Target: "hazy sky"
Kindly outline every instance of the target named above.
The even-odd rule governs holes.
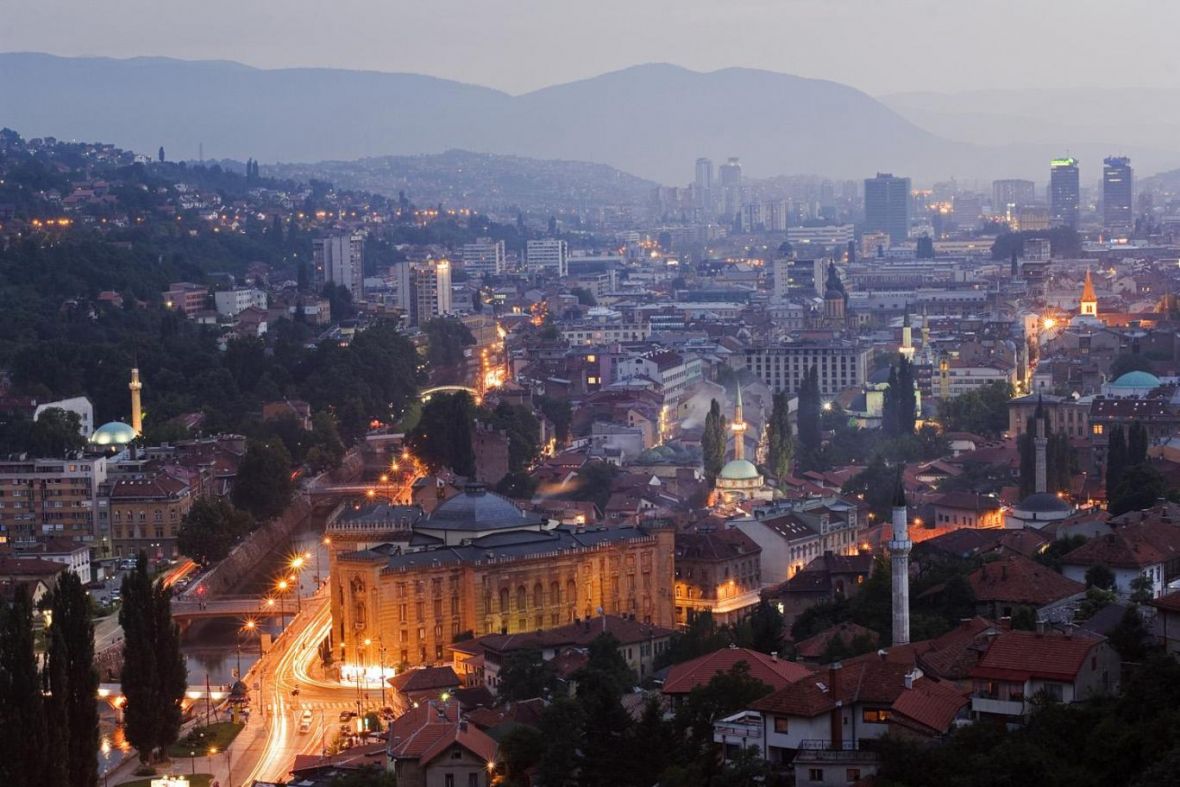
[[[0,25],[0,51],[47,51],[64,55],[164,55],[188,59],[228,59],[262,67],[315,66],[419,72],[486,85],[517,93],[645,62],[671,62],[703,71],[733,66],[756,67],[843,82],[874,94],[906,90],[953,90],[995,87],[1175,86],[1180,75],[1172,39],[1180,21],[1180,4],[1163,0],[675,0],[201,0],[7,0]]]

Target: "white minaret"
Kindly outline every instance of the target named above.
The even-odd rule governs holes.
[[[907,304],[903,319],[901,346],[899,349],[899,354],[908,360],[912,360],[915,352],[912,339],[912,326],[911,319]]]
[[[1034,493],[1041,494],[1047,491],[1047,439],[1045,429],[1045,420],[1040,402],[1038,400],[1038,406],[1034,417],[1036,422],[1036,435],[1034,439],[1035,455],[1035,484]]]
[[[740,460],[744,459],[744,435],[747,428],[744,418],[741,387],[738,383],[737,388],[736,402],[733,423],[730,425],[734,435],[734,460]]]
[[[892,572],[892,638],[894,646],[908,644],[910,640],[909,581],[909,557],[912,545],[908,533],[907,505],[899,471],[894,497],[892,513],[892,539],[889,543]]]

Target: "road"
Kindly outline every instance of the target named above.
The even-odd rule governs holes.
[[[216,776],[227,786],[251,785],[255,781],[286,781],[297,754],[321,754],[332,741],[340,727],[339,717],[342,710],[357,710],[357,689],[310,675],[313,665],[319,657],[318,646],[328,635],[331,624],[326,592],[304,600],[304,609],[258,666],[247,677],[254,700],[250,722],[239,736],[227,757],[218,757]],[[312,723],[307,733],[298,731],[303,710],[311,711]],[[229,777],[228,761],[234,761],[233,782]],[[298,687],[299,695],[291,694]]]

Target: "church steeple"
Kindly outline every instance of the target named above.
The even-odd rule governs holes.
[[[1084,284],[1079,306],[1079,314],[1082,316],[1097,317],[1097,297],[1093,286],[1090,269],[1087,269],[1085,276]]]

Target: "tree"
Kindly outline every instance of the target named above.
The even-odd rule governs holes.
[[[888,521],[892,511],[894,492],[897,476],[897,470],[888,466],[880,455],[876,455],[862,471],[848,480],[842,489],[845,494],[863,496],[864,502],[879,522]]]
[[[1128,599],[1135,604],[1145,604],[1151,601],[1154,596],[1154,584],[1152,578],[1145,574],[1140,574],[1131,581],[1130,585],[1131,593]]]
[[[407,436],[406,440],[412,452],[433,471],[447,467],[460,476],[471,477],[475,476],[475,458],[472,443],[472,431],[476,408],[473,400],[465,391],[452,394],[435,395],[423,406],[419,422]]]
[[[525,787],[528,783],[527,772],[539,762],[545,753],[547,742],[540,730],[527,724],[516,724],[507,731],[500,740],[498,755],[504,779],[503,783],[504,787]]]
[[[509,473],[519,473],[527,471],[540,454],[540,423],[530,409],[520,405],[512,405],[506,402],[500,402],[490,415],[489,421],[494,428],[505,431],[509,439],[508,453],[509,457]]]
[[[620,650],[619,642],[613,635],[604,632],[593,639],[589,645],[587,663],[577,674],[576,681],[590,672],[595,672],[605,677],[620,695],[634,686],[635,677]]]
[[[558,399],[542,395],[535,398],[535,402],[542,414],[553,424],[555,432],[554,436],[558,445],[563,445],[568,441],[570,424],[572,419],[572,411],[568,399]]]
[[[1154,369],[1150,360],[1141,354],[1127,352],[1119,355],[1112,361],[1108,376],[1112,381],[1128,373],[1138,371],[1153,373]]]
[[[951,398],[940,404],[939,417],[946,431],[965,431],[987,437],[997,437],[1009,427],[1008,403],[1012,396],[1012,387],[1009,383],[993,382]]]
[[[0,783],[33,787],[56,787],[65,780],[50,779],[49,732],[34,648],[33,607],[27,588],[17,585],[11,603],[0,608],[0,707],[5,709],[0,715]]]
[[[781,480],[790,475],[794,449],[794,441],[789,420],[788,399],[786,392],[778,392],[773,395],[772,404],[772,411],[766,427],[768,450],[768,461],[771,472],[775,477]]]
[[[352,301],[352,293],[347,287],[330,282],[326,282],[320,294],[329,302],[330,316],[334,322],[339,322],[355,316],[356,309]]]
[[[160,146],[158,150],[158,162],[161,163],[165,162],[165,150],[163,146]]]
[[[1127,441],[1127,465],[1134,465],[1141,464],[1147,461],[1147,455],[1149,439],[1146,427],[1138,420],[1133,420],[1130,426]]]
[[[749,706],[754,701],[770,693],[773,689],[750,674],[750,665],[745,661],[739,661],[727,671],[714,674],[707,683],[693,688],[676,714],[674,723],[679,736],[685,740],[693,753],[713,750],[713,724],[718,720]]]
[[[1168,486],[1161,473],[1149,464],[1139,464],[1131,467],[1121,474],[1113,495],[1108,500],[1108,510],[1112,516],[1118,516],[1124,513],[1146,509],[1152,506],[1168,492]]]
[[[591,307],[597,306],[597,302],[593,294],[588,289],[581,287],[575,287],[571,289],[571,294],[577,298],[580,305]]]
[[[782,647],[783,625],[783,617],[779,610],[766,599],[762,599],[747,618],[750,631],[750,646],[755,650],[765,653],[775,653],[780,651]]]
[[[579,754],[586,737],[586,715],[577,701],[566,698],[555,700],[541,713],[540,726],[546,745],[537,767],[537,783],[546,787],[572,787],[578,783]]]
[[[51,752],[65,763],[67,782],[72,787],[95,787],[98,778],[97,759],[99,744],[98,712],[96,703],[99,681],[94,665],[94,635],[89,596],[77,574],[67,571],[60,575],[51,596],[51,620],[48,662],[51,732],[56,740]]]
[[[712,399],[710,405],[710,409],[705,419],[701,442],[705,475],[710,485],[714,484],[724,465],[725,461],[726,436],[725,431],[725,420],[717,399]]]
[[[254,519],[247,513],[237,509],[223,499],[203,497],[196,500],[182,521],[177,535],[178,547],[181,553],[191,558],[202,565],[208,565],[224,559],[235,544],[254,529]]]
[[[1108,567],[1102,564],[1096,564],[1088,568],[1084,575],[1086,587],[1094,587],[1105,590],[1113,590],[1115,582],[1115,576]]]
[[[141,552],[134,570],[125,575],[122,585],[123,604],[119,614],[119,622],[124,632],[123,665],[121,677],[122,691],[127,700],[125,708],[125,729],[127,740],[138,750],[141,761],[147,763],[177,740],[181,721],[181,704],[187,684],[187,671],[179,646],[179,631],[171,616],[171,591],[160,581],[153,583],[148,574],[146,557]]]
[[[239,466],[231,497],[235,506],[248,512],[257,520],[263,521],[278,517],[286,508],[294,491],[294,482],[291,476],[292,461],[290,455],[280,440],[251,442]]]
[[[1128,465],[1128,454],[1123,429],[1121,424],[1116,423],[1111,426],[1108,440],[1106,470],[1106,493],[1108,502],[1114,499],[1118,487],[1122,476]]]
[[[500,698],[510,702],[547,697],[556,685],[556,673],[551,663],[544,660],[540,651],[532,648],[509,652],[504,659],[499,673],[497,693]]]
[[[897,364],[891,366],[888,384],[884,398],[882,424],[884,431],[891,436],[903,436],[912,435],[915,429],[917,404],[913,365],[903,356],[898,358]]]
[[[87,444],[80,432],[81,423],[78,413],[57,408],[48,408],[34,421],[16,418],[1,428],[5,434],[0,435],[0,444],[5,444],[6,450],[13,452],[26,452],[34,456],[50,458],[64,458],[81,450]]]
[[[427,338],[428,351],[427,356],[432,367],[452,367],[464,362],[464,348],[476,344],[475,338],[465,324],[453,317],[435,317],[425,322],[421,327]]]
[[[801,382],[801,386],[798,392],[798,410],[797,414],[799,442],[806,451],[814,452],[819,450],[821,441],[820,422],[822,410],[818,380],[818,370],[816,366],[812,366],[808,371]]]

